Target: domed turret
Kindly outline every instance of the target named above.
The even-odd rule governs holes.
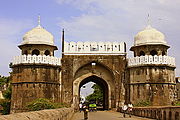
[[[139,32],[138,33],[134,38],[134,45],[129,49],[134,52],[134,57],[130,58],[128,58],[128,69],[127,67],[128,72],[126,72],[130,75],[127,81],[130,81],[129,86],[130,84],[130,101],[133,103],[137,103],[140,101],[149,101],[152,106],[162,106],[171,105],[171,104],[175,99],[174,95],[175,93],[175,81],[174,77],[175,77],[174,71],[175,67],[175,58],[168,56],[168,51],[167,51],[170,46],[167,45],[164,34],[154,28],[151,27],[148,19],[148,24],[149,24],[145,29]]]
[[[147,45],[151,45],[158,44],[167,45],[167,42],[165,40],[164,34],[154,28],[153,28],[149,25],[142,31],[141,31],[135,36],[134,41],[134,46]]]
[[[30,44],[42,44],[54,46],[54,38],[52,34],[42,27],[41,28],[40,21],[40,16],[38,16],[38,26],[29,31],[23,36],[23,40],[21,45]]]
[[[23,37],[22,45],[27,44],[43,44],[50,45],[54,45],[54,39],[52,34],[39,25],[38,26],[34,28],[25,34]]]
[[[38,26],[29,31],[23,36],[23,40],[21,44],[21,45],[17,46],[22,50],[22,55],[29,55],[27,54],[35,55],[33,54],[38,55],[47,55],[54,56],[54,50],[57,50],[57,48],[54,44],[54,38],[52,34],[42,27],[41,28],[40,21],[40,15],[38,18]]]

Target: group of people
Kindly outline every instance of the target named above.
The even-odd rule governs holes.
[[[129,116],[130,118],[132,113],[133,107],[133,106],[131,102],[128,104],[124,104],[122,107],[123,112],[123,116],[124,118],[126,113],[130,115]]]
[[[130,118],[132,113],[133,107],[133,106],[131,102],[128,104],[124,103],[123,107],[122,105],[123,116],[124,118],[126,114],[130,114],[129,115]],[[96,110],[97,108],[96,109],[96,104],[92,103],[93,104],[89,104],[89,106],[86,105],[81,103],[79,105],[79,109],[80,113],[81,111],[85,111],[83,112],[87,114],[88,110],[88,106],[91,111],[91,109],[92,109]]]
[[[87,120],[88,118],[88,106],[87,108],[86,104],[84,104],[80,103],[79,105],[79,109],[80,113],[82,110],[84,113],[84,120]]]
[[[79,106],[79,110],[80,112],[86,110],[84,109],[89,109],[89,111],[93,111],[91,112],[96,111],[97,111],[97,107],[95,103],[90,103],[88,106],[85,104],[80,103]]]

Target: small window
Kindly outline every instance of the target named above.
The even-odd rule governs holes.
[[[140,56],[145,56],[145,55],[144,51],[140,51]]]
[[[163,51],[162,54],[162,56],[166,55],[165,51]]]
[[[50,55],[50,51],[48,50],[46,50],[44,54],[47,56]]]
[[[23,53],[23,55],[27,55],[28,53],[26,49]]]
[[[149,53],[153,56],[157,55],[157,51],[153,50]]]
[[[40,54],[39,50],[36,49],[32,51],[32,55],[39,55]]]

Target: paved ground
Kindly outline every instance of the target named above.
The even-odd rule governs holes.
[[[153,120],[151,119],[144,118],[133,116],[130,118],[129,115],[126,115],[125,119],[124,117],[123,119],[123,114],[117,112],[109,111],[99,111],[95,112],[89,112],[88,119],[89,120]],[[83,117],[83,112],[80,113],[80,112],[76,113],[75,114],[71,120],[84,120]]]

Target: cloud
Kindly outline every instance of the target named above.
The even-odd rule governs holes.
[[[125,41],[129,48],[133,43],[133,36],[147,25],[147,14],[150,13],[151,25],[159,30],[165,34],[167,42],[171,45],[171,49],[169,51],[170,55],[176,57],[177,64],[177,68],[176,72],[178,77],[180,74],[180,64],[177,62],[180,61],[180,56],[174,53],[180,50],[179,45],[179,41],[180,35],[178,31],[180,31],[180,26],[179,28],[180,20],[179,22],[180,17],[178,11],[180,11],[180,1],[178,0],[170,1],[172,0],[56,0],[58,4],[68,4],[74,7],[74,9],[78,9],[82,11],[82,14],[79,16],[72,16],[70,20],[64,20],[62,17],[59,23],[60,26],[66,29],[66,40],[69,41]]]
[[[21,38],[23,34],[27,29],[28,27],[29,29],[32,25],[30,20],[13,20],[4,18],[0,18],[0,45],[1,43],[0,52],[1,57],[0,62],[0,75],[8,76],[8,70],[10,73],[9,65],[10,61],[11,63],[12,61],[13,56],[19,55],[20,54],[20,50],[17,48],[18,44],[20,44],[22,40],[22,38]]]

